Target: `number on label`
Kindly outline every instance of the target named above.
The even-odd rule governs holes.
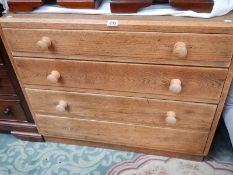
[[[118,20],[108,20],[107,22],[107,26],[112,27],[117,27],[119,24]]]

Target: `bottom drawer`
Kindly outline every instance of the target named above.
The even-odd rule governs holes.
[[[20,101],[4,101],[0,100],[0,120],[15,121],[27,121],[26,117],[22,108],[19,102]]]
[[[42,135],[51,137],[73,139],[106,143],[127,146],[150,149],[183,153],[187,153],[195,155],[203,155],[204,148],[208,134],[208,132],[194,131],[189,131],[180,129],[176,129],[153,127],[140,125],[126,124],[111,122],[101,121],[82,119],[75,119],[62,117],[42,115],[36,115],[37,125],[39,130]]]

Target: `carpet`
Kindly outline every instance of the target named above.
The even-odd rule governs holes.
[[[0,175],[233,175],[233,150],[226,132],[227,132],[223,125],[217,132],[209,155],[203,162],[199,162],[158,156],[147,155],[114,150],[79,146],[51,143],[36,143],[19,140],[8,134],[0,134]]]

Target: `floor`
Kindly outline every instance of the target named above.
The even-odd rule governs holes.
[[[198,162],[172,158],[139,154],[131,152],[126,152],[113,150],[78,146],[52,143],[35,143],[18,140],[11,136],[6,134],[0,134],[0,175],[233,175],[233,150],[227,134],[227,131],[222,123],[219,128],[209,155],[203,162]]]

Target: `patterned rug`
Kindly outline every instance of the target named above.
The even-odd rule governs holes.
[[[12,136],[5,134],[0,134],[0,175],[233,175],[233,150],[226,132],[225,128],[221,126],[215,138],[213,146],[209,155],[203,162],[198,162],[172,158],[139,154],[131,152],[126,152],[113,150],[78,146],[52,143],[35,143],[18,140]]]

